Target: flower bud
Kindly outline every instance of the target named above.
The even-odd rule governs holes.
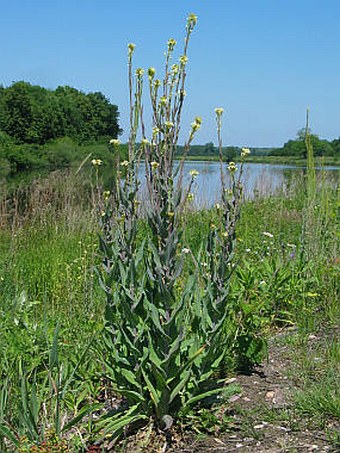
[[[152,78],[154,77],[156,72],[155,68],[151,67],[148,69],[148,75],[151,79]]]
[[[177,44],[176,40],[171,38],[171,39],[168,40],[168,49],[169,51],[173,51],[175,46],[176,46],[176,42]]]
[[[222,107],[218,107],[220,108],[215,108],[215,112],[218,117],[219,117],[223,114],[224,110]]]
[[[137,68],[136,70],[136,74],[138,77],[142,77],[144,73],[144,69],[142,68]]]
[[[121,143],[119,139],[112,139],[108,142],[115,147],[118,147],[120,144]]]
[[[129,43],[128,46],[128,50],[130,56],[134,51],[136,46],[136,45],[132,43]]]

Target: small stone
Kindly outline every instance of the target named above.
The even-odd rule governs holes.
[[[254,425],[254,429],[260,429],[264,428],[264,425],[262,424],[257,424],[259,425]]]
[[[236,381],[237,380],[234,376],[233,378],[231,378],[225,381],[225,384],[230,384]]]
[[[272,400],[274,398],[275,394],[275,392],[273,391],[268,391],[265,396],[265,399],[268,400]]]
[[[232,403],[238,400],[239,398],[240,400],[241,395],[239,394],[235,395],[234,394],[231,398],[230,396],[229,402]]]

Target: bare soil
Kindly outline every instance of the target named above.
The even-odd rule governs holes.
[[[340,420],[328,420],[322,428],[315,421],[297,414],[294,409],[293,396],[298,384],[292,375],[291,371],[294,352],[294,346],[284,341],[282,337],[293,333],[288,331],[278,335],[270,342],[269,359],[263,365],[256,368],[252,374],[236,376],[235,383],[241,384],[242,392],[234,397],[228,410],[233,420],[227,433],[217,437],[209,436],[199,441],[189,437],[183,439],[188,445],[171,450],[175,453],[214,452],[251,452],[264,453],[293,452],[340,452],[340,449],[334,446],[327,436],[328,431],[340,431]],[[308,347],[314,348],[323,338],[323,334],[309,336]],[[332,336],[337,334],[333,331]]]

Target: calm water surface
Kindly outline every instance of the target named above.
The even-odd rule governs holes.
[[[242,181],[246,197],[251,199],[254,195],[263,196],[268,196],[282,189],[286,190],[291,186],[306,173],[306,169],[300,166],[257,163],[245,163]],[[189,172],[194,169],[200,172],[194,183],[193,191],[195,195],[195,205],[198,207],[210,206],[218,201],[221,187],[220,180],[220,162],[186,161],[184,168],[184,184],[188,183],[190,179]],[[6,187],[30,186],[33,180],[46,177],[48,176],[48,171],[40,172],[25,172],[17,174],[10,178],[0,177],[0,191]],[[339,185],[340,179],[340,166],[324,166],[326,178],[334,185]],[[105,185],[108,189],[112,182],[111,173],[103,167],[102,171]],[[145,173],[144,164],[142,162],[139,174],[142,183],[145,179]],[[317,168],[317,174],[320,175],[320,168]],[[73,171],[69,169],[67,172]]]
[[[299,166],[274,164],[254,163],[245,163],[242,178],[245,196],[249,198],[253,197],[255,194],[259,196],[267,196],[272,194],[281,189],[285,190],[306,173],[306,169]],[[221,188],[220,173],[220,162],[186,161],[184,168],[184,173],[186,177],[185,183],[188,183],[190,179],[189,172],[194,169],[200,172],[194,183],[195,202],[198,207],[210,206],[218,200]],[[332,166],[328,166],[324,168],[327,179],[334,184],[338,184],[340,179],[340,167]],[[144,168],[142,164],[140,171],[140,177],[143,182],[145,174]],[[320,168],[317,168],[317,174],[320,174]]]

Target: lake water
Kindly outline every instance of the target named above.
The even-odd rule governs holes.
[[[267,196],[277,191],[282,189],[286,190],[303,175],[306,174],[306,169],[302,167],[290,165],[286,165],[255,163],[245,163],[242,181],[243,182],[245,197],[250,198],[256,195],[261,196]],[[219,200],[220,188],[220,162],[186,161],[184,168],[184,185],[190,181],[189,170],[197,170],[199,174],[195,181],[193,189],[195,196],[195,206],[200,207],[210,206]],[[5,178],[0,176],[0,192],[6,187],[29,186],[34,180],[48,176],[48,171],[40,172],[24,172]],[[334,185],[339,185],[340,179],[340,166],[325,166],[324,168],[327,179]],[[111,177],[109,170],[104,167],[101,170],[106,188],[109,188]],[[142,182],[145,180],[145,172],[144,165],[142,162],[139,175]],[[317,168],[317,173],[320,173],[320,168]],[[67,172],[72,172],[72,169],[68,169]]]
[[[274,193],[279,190],[287,190],[295,181],[306,173],[306,169],[298,166],[273,164],[251,163],[246,163],[244,166],[242,180],[245,196],[250,199],[256,195],[261,196],[267,196]],[[196,179],[194,184],[195,204],[198,207],[210,206],[218,201],[221,187],[220,174],[220,162],[186,161],[184,168],[184,173],[186,176],[184,183],[188,183],[190,179],[189,174],[190,170],[197,170],[199,174]],[[339,184],[340,176],[340,167],[334,166],[325,166],[324,169],[328,180],[333,184]],[[142,163],[139,176],[143,182],[145,171]],[[316,168],[317,174],[320,174],[320,168]]]

